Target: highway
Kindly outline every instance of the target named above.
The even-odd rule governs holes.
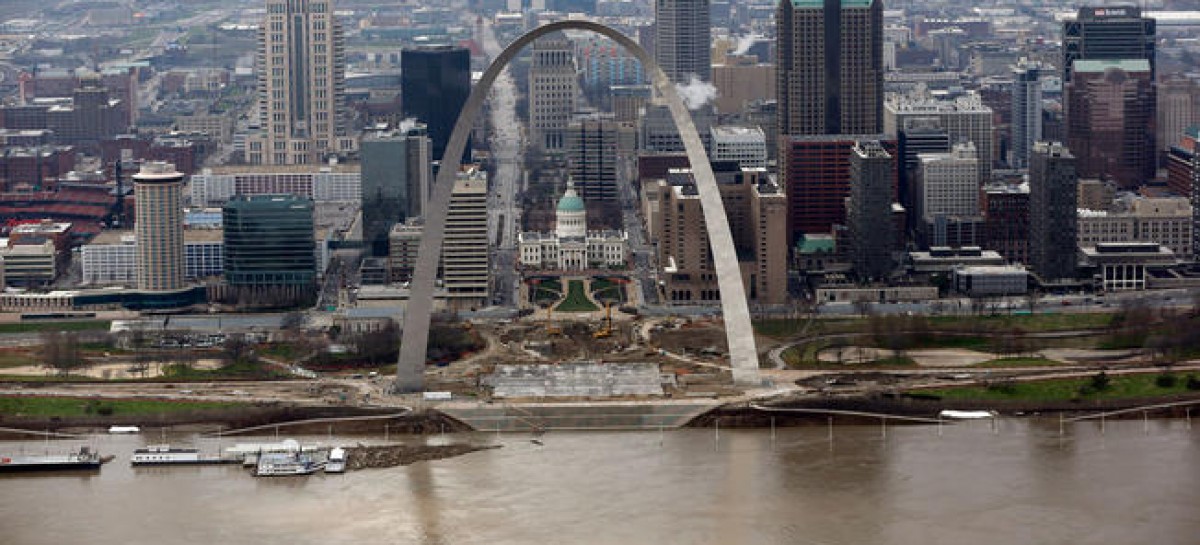
[[[507,68],[494,84],[489,105],[492,160],[495,167],[492,175],[489,196],[489,231],[492,235],[493,303],[501,305],[516,305],[519,291],[519,276],[516,269],[518,220],[522,214],[519,199],[524,190],[524,172],[521,166],[526,145],[524,127],[516,112],[516,100],[519,92]],[[489,59],[497,57],[502,50],[489,20],[485,17],[477,27],[477,37]],[[475,17],[472,13],[469,18],[474,21]]]

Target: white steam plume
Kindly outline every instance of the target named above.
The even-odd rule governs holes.
[[[739,37],[735,47],[732,53],[734,55],[743,55],[747,54],[749,50],[762,36],[756,33],[752,33]]]
[[[689,110],[695,110],[700,108],[713,100],[717,97],[717,89],[710,83],[701,81],[696,75],[692,74],[689,81],[686,85],[676,83],[676,90]]]

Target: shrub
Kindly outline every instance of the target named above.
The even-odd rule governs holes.
[[[1098,392],[1102,392],[1111,388],[1111,378],[1104,372],[1102,371],[1091,378],[1090,383],[1091,388]]]
[[[1157,376],[1155,380],[1155,383],[1157,387],[1166,389],[1173,388],[1177,385],[1178,379],[1174,374],[1164,373]]]
[[[1189,374],[1186,379],[1185,385],[1188,390],[1200,390],[1200,380],[1194,374]]]

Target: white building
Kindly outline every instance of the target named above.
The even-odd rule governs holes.
[[[277,167],[267,169],[251,167],[240,167],[241,171],[225,169],[216,170],[206,169],[190,178],[188,186],[188,200],[193,207],[220,207],[236,195],[293,194],[310,198],[317,202],[361,202],[361,172],[340,166],[314,169],[310,167],[303,170]]]
[[[711,142],[712,152],[710,156],[713,161],[736,161],[742,168],[765,168],[767,164],[768,153],[765,133],[760,127],[716,126],[711,128]]]
[[[453,190],[446,220],[442,256],[442,278],[449,305],[455,309],[465,309],[485,304],[489,295],[491,274],[490,264],[487,201],[488,182],[486,173],[478,169],[458,174]]]
[[[573,181],[568,180],[567,188],[557,205],[555,233],[524,232],[518,236],[521,265],[527,267],[561,270],[575,270],[594,269],[603,267],[614,268],[624,267],[626,262],[628,237],[625,231],[587,231],[586,210],[583,199],[576,194]]]
[[[951,100],[938,99],[928,96],[889,95],[884,105],[884,132],[888,137],[895,138],[906,119],[917,117],[932,117],[938,119],[941,127],[947,131],[951,144],[971,142],[975,145],[978,155],[979,180],[989,182],[992,164],[993,136],[993,110],[984,104],[978,94],[972,92]]]
[[[574,47],[571,41],[560,32],[539,39],[531,45],[531,64],[529,70],[529,119],[530,141],[535,147],[545,150],[557,151],[565,147],[565,130],[576,110],[576,100],[579,93],[577,72],[574,60]]]
[[[104,231],[80,249],[81,260],[82,284],[97,286],[134,286],[137,282],[136,235],[130,231]],[[223,271],[223,231],[211,229],[193,230],[184,230],[184,260],[185,278],[191,280],[220,275]]]
[[[916,177],[917,191],[917,213],[926,222],[933,222],[937,217],[972,216],[979,214],[980,184],[978,173],[978,154],[974,143],[955,144],[949,153],[926,153],[918,154],[918,173]]]
[[[955,269],[953,273],[953,282],[956,291],[971,296],[1021,295],[1028,291],[1028,272],[1021,266],[969,266]]]

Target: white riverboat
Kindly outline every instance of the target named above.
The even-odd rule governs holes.
[[[132,466],[183,465],[218,464],[239,463],[241,459],[233,458],[226,458],[216,455],[205,455],[200,453],[198,449],[190,448],[176,448],[169,445],[150,445],[143,448],[135,449],[131,459]]]
[[[312,455],[301,452],[293,453],[264,453],[259,456],[254,472],[254,476],[291,476],[310,475],[324,468],[324,463],[318,461]]]

